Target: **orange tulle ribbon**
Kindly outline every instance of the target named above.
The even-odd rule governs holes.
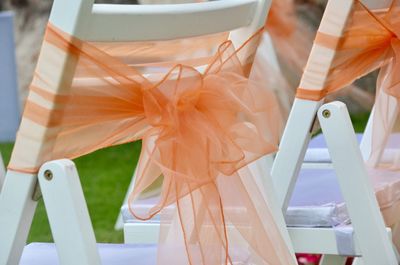
[[[294,88],[297,86],[306,63],[312,46],[312,40],[315,34],[310,28],[308,24],[299,19],[296,13],[295,3],[294,0],[274,0],[272,3],[268,18],[265,25],[265,29],[267,30],[271,37],[274,47],[277,52],[285,76],[290,85]]]
[[[381,69],[378,79],[378,88],[382,88],[389,94],[396,96],[400,95],[398,91],[399,78],[395,73],[398,68],[399,42],[398,34],[400,33],[400,26],[398,17],[399,13],[399,5],[397,0],[395,0],[387,10],[370,10],[359,1],[355,1],[352,13],[350,16],[342,37],[337,37],[318,32],[315,42],[316,44],[336,51],[335,57],[327,80],[324,87],[319,90],[309,90],[306,88],[299,89],[297,96],[305,99],[318,100],[350,84],[359,78],[381,67]]]
[[[390,132],[388,124],[390,103],[388,94],[400,100],[400,1],[393,0],[387,9],[371,10],[359,1],[355,1],[353,9],[343,33],[340,38],[319,32],[315,40],[316,44],[335,51],[335,57],[331,65],[328,77],[325,82],[325,86],[315,90],[311,90],[306,88],[299,88],[295,97],[317,101],[322,99],[326,96],[339,90],[350,84],[359,78],[375,70],[380,69],[377,81],[377,95],[373,119],[382,123],[374,122],[374,124],[382,124],[373,128],[373,134],[372,151],[370,159],[371,164],[375,164],[381,151],[385,146],[385,140]]]
[[[246,165],[259,158],[275,151],[279,135],[279,109],[273,96],[262,84],[253,81],[249,72],[262,29],[237,49],[226,38],[226,34],[186,40],[136,44],[122,43],[116,45],[104,43],[91,43],[78,40],[49,24],[39,63],[30,91],[9,169],[25,172],[36,172],[45,161],[61,158],[75,158],[104,147],[143,139],[143,144],[135,187],[130,197],[130,205],[134,204],[139,195],[157,179],[163,178],[163,186],[159,201],[150,211],[144,213],[131,208],[132,213],[141,220],[147,220],[161,212],[161,225],[158,264],[295,264],[251,171]],[[63,67],[73,66],[61,79],[54,71],[58,67],[56,58],[68,58]],[[183,59],[176,56],[177,50],[198,55],[199,59]],[[176,203],[176,211],[160,211]],[[72,74],[74,78],[71,84],[67,80]]]

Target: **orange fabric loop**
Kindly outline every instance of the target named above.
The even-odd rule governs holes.
[[[327,90],[325,89],[319,90],[315,90],[300,88],[299,87],[296,91],[296,98],[310,100],[315,101],[319,101],[324,98],[325,98],[327,94]]]
[[[248,58],[253,58],[262,29],[235,50],[231,41],[225,41],[213,49],[209,42],[196,48],[198,57],[208,58],[203,73],[191,65],[198,65],[195,59],[189,59],[195,64],[185,65],[186,59],[172,57],[174,52],[163,51],[158,59],[140,57],[143,48],[147,54],[152,54],[148,43],[129,47],[129,43],[120,44],[121,49],[111,44],[85,42],[68,35],[49,24],[35,77],[32,83],[30,93],[9,168],[24,172],[36,172],[45,161],[61,158],[75,158],[104,147],[142,139],[143,146],[138,166],[135,188],[129,199],[131,206],[145,189],[159,178],[163,177],[163,189],[158,203],[147,213],[140,212],[135,207],[131,208],[132,213],[140,219],[147,220],[168,206],[176,204],[176,214],[161,213],[161,230],[158,264],[234,264],[242,262],[255,262],[259,264],[294,264],[294,260],[283,239],[253,175],[247,165],[257,159],[276,150],[279,133],[276,123],[279,119],[279,109],[273,96],[264,86],[248,77]],[[68,58],[62,67],[70,66],[60,83],[59,75],[52,72],[58,67],[56,58]],[[179,42],[155,43],[156,48],[169,47],[174,51],[193,40]],[[129,62],[121,61],[124,54],[132,55]],[[68,75],[74,75],[72,83],[66,81]],[[139,54],[139,59],[135,60],[135,53]]]
[[[279,60],[284,71],[285,77],[293,90],[295,89],[297,85],[307,61],[312,45],[312,40],[315,33],[309,26],[309,25],[297,17],[295,2],[294,0],[273,0],[271,6],[270,11],[265,26],[271,38],[278,56]],[[293,95],[293,91],[289,94]]]
[[[338,37],[323,33],[318,31],[315,38],[315,43],[327,48],[334,50],[338,49],[341,40],[343,40],[342,38]]]

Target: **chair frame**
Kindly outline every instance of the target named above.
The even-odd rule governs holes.
[[[71,35],[87,41],[137,41],[162,40],[203,35],[234,30],[248,36],[263,26],[271,0],[230,0],[211,2],[175,5],[154,5],[150,6],[130,5],[114,5],[94,4],[94,0],[54,0],[49,22]],[[100,260],[93,230],[77,172],[73,163],[68,160],[58,160],[48,162],[41,167],[38,175],[17,172],[8,170],[0,197],[0,265],[17,265],[26,242],[41,190],[47,211],[52,232],[56,245],[61,264],[74,264],[91,265],[100,264]],[[76,61],[71,57],[67,55],[58,59],[57,71],[58,83],[55,93],[68,90],[73,77]],[[57,133],[53,130],[45,130],[40,136],[44,139]],[[276,213],[278,224],[284,227],[283,217],[277,208]],[[289,237],[286,230],[281,229],[289,245]],[[38,68],[44,63],[43,57],[39,55]],[[28,126],[27,121],[22,119],[21,128]],[[43,152],[42,147],[39,143],[36,149],[38,153]]]
[[[379,264],[391,265],[398,264],[398,254],[391,241],[391,229],[386,227],[384,222],[372,187],[369,183],[364,161],[369,155],[371,148],[372,127],[374,120],[370,118],[360,147],[357,141],[347,108],[342,102],[333,102],[325,105],[322,100],[318,102],[300,99],[295,99],[280,146],[280,150],[277,155],[272,170],[273,185],[282,211],[286,212],[287,206],[295,185],[299,171],[303,165],[303,160],[311,135],[311,130],[317,119],[320,123],[333,162],[322,167],[329,166],[335,169],[341,190],[344,197],[355,232],[353,236],[355,251],[354,255],[361,257],[356,259],[354,264],[374,265]],[[295,251],[299,253],[322,253],[324,256],[321,264],[325,265],[334,264],[345,264],[346,258],[339,255],[334,228],[295,228],[289,227],[288,229]],[[320,31],[340,37],[354,3],[350,0],[336,0],[328,2],[326,14],[331,15],[321,23]],[[317,80],[315,84],[304,84],[304,78],[302,87],[319,87],[323,86],[335,53],[314,44],[306,70],[305,75],[317,72],[323,74],[322,80]],[[126,243],[133,243],[142,238],[138,232],[137,223],[126,223],[124,231]],[[143,235],[146,235],[146,243],[155,242],[158,236],[158,224],[153,224],[145,227],[141,227]],[[390,126],[392,126],[395,119],[397,106],[395,106],[390,114]],[[369,1],[369,6],[378,7],[387,3]],[[321,68],[321,57],[325,63]],[[336,24],[332,28],[331,23]]]
[[[368,180],[368,176],[363,157],[368,157],[371,149],[372,125],[373,119],[370,118],[361,146],[364,154],[362,154],[356,138],[346,106],[338,101],[323,105],[323,100],[318,102],[300,99],[296,98],[281,142],[280,149],[275,160],[272,170],[272,176],[277,196],[283,211],[285,212],[296,182],[311,135],[311,129],[314,123],[315,117],[320,123],[338,180],[352,222],[357,255],[362,257],[356,261],[366,264],[398,264],[397,252],[393,247],[390,234],[390,228],[386,228],[373,189]],[[309,78],[303,78],[300,86],[312,88],[323,87],[327,77],[335,52],[314,44],[304,75]],[[336,36],[341,36],[354,2],[350,0],[329,1],[325,14],[318,31]],[[313,234],[322,228],[299,228],[290,230],[291,236],[297,252],[296,240],[301,239],[300,232]],[[336,256],[327,257],[323,264],[344,264],[345,258],[340,259]],[[387,6],[388,1],[365,1],[363,2],[374,8]],[[314,245],[324,245],[324,240],[316,240]],[[339,252],[322,252],[323,248],[319,253],[339,255]],[[332,237],[331,242],[336,242],[334,231],[330,231]],[[313,74],[317,73],[321,75],[321,79],[316,80]],[[306,252],[316,252],[306,248]],[[312,79],[314,83],[305,83]],[[302,242],[303,248],[308,244]],[[331,229],[323,229],[326,233]],[[335,249],[333,244],[331,250]]]

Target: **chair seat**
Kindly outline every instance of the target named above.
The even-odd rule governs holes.
[[[339,186],[336,175],[333,169],[302,169],[299,175],[299,177],[285,217],[288,226],[299,227],[331,227],[350,223],[349,217],[346,208]],[[383,169],[370,169],[369,174],[383,215],[387,225],[391,226],[400,220],[400,176],[399,172]],[[149,198],[140,201],[135,207],[136,210],[144,211],[156,203],[156,198]],[[122,206],[122,214],[125,223],[137,222],[130,213],[127,205]],[[157,223],[159,219],[156,215],[151,221]]]
[[[156,261],[157,245],[153,244],[144,245],[142,244],[98,244],[98,248],[101,259],[103,265],[129,265],[133,264],[142,265],[155,265]],[[25,247],[20,263],[20,265],[58,265],[59,263],[56,248],[53,243],[32,243]]]
[[[323,134],[320,134],[311,139],[303,161],[307,162],[326,163],[332,162],[326,144]],[[385,150],[382,157],[382,161],[392,161],[393,156],[397,154],[397,151],[400,147],[400,133],[394,133],[390,135],[390,136]],[[363,134],[358,133],[357,138],[358,142],[362,142],[361,141]]]
[[[333,169],[327,168],[303,168],[300,172],[285,218],[287,225],[291,227],[340,227],[340,230],[348,232],[352,230],[350,223],[350,219],[341,193],[336,175]],[[400,220],[400,172],[386,169],[369,169],[369,175],[382,213],[386,223],[389,227],[395,224]],[[319,158],[318,162],[330,162],[330,157],[322,134],[310,140],[309,150],[314,149],[315,153],[313,158]],[[136,210],[143,211],[147,210],[156,203],[156,198],[147,198],[136,204]],[[127,205],[124,205],[121,210],[123,218],[125,223],[139,223],[130,213]],[[388,147],[393,147],[400,146],[400,134],[393,134],[388,143]],[[159,223],[159,217],[156,216],[149,222],[154,223]],[[358,134],[357,137],[360,142],[362,134]]]
[[[302,169],[299,175],[294,192],[292,196],[286,216],[286,221],[289,226],[309,227],[330,227],[349,223],[349,218],[336,175],[333,169]],[[369,169],[368,172],[382,213],[387,225],[390,226],[396,223],[400,218],[400,176],[399,172],[386,169]]]

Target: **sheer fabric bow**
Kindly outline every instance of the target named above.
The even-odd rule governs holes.
[[[275,151],[279,132],[279,109],[272,94],[260,84],[249,79],[249,72],[261,30],[236,50],[230,41],[223,42],[212,57],[203,57],[199,60],[173,61],[170,56],[187,44],[201,43],[201,39],[178,42],[110,45],[102,43],[84,42],[61,31],[49,24],[42,50],[42,54],[31,88],[9,169],[34,173],[45,161],[61,158],[75,158],[105,147],[142,139],[143,145],[135,188],[129,199],[133,204],[132,213],[140,219],[147,220],[168,206],[176,204],[176,212],[162,211],[158,264],[296,264],[265,200],[255,177],[247,166],[260,157]],[[159,178],[163,178],[163,187],[159,202],[148,212],[137,212],[134,205],[138,195]],[[63,77],[73,76],[72,84],[62,80],[54,72],[57,62],[57,58],[67,58],[71,70]],[[152,47],[157,47],[158,54],[170,59],[166,62],[157,62]],[[188,46],[202,53],[210,48],[206,41],[205,47]],[[132,64],[134,58],[142,60],[140,66]],[[131,58],[123,55],[139,55]],[[167,51],[160,47],[170,47]],[[201,64],[205,70],[200,72]]]

